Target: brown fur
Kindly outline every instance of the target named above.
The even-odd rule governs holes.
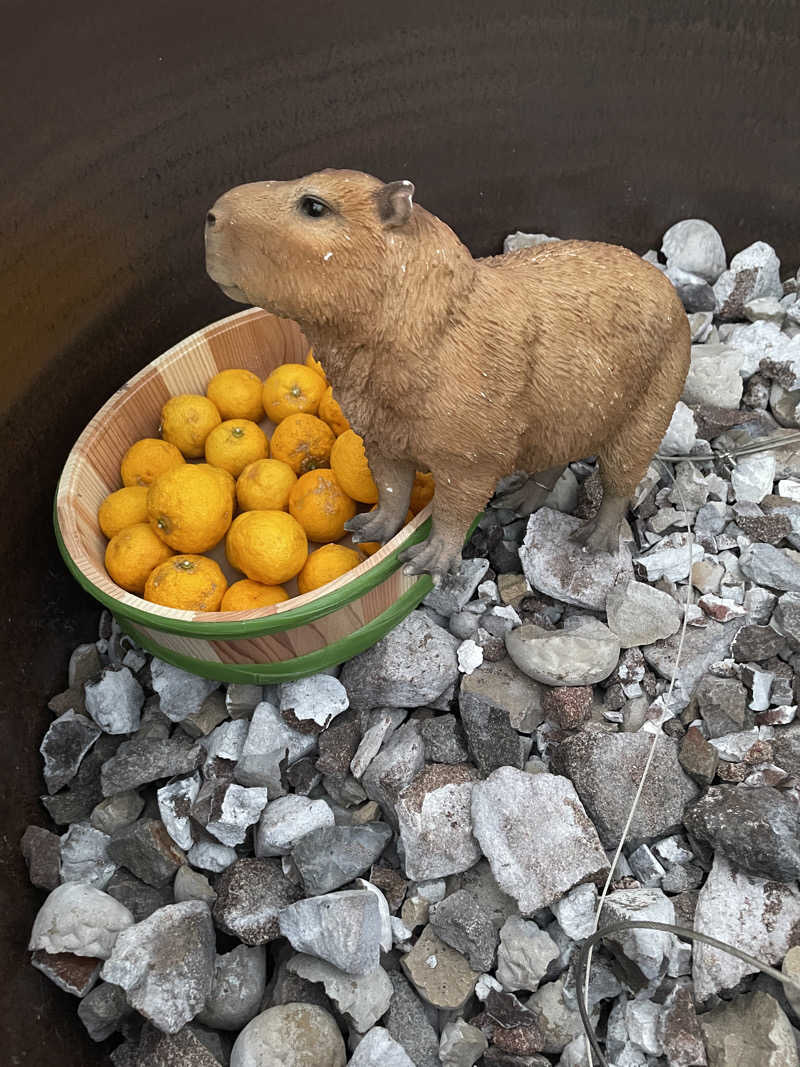
[[[229,295],[297,321],[323,362],[343,410],[363,439],[381,491],[379,510],[352,523],[361,540],[387,539],[402,525],[414,469],[431,470],[435,476],[434,523],[429,544],[416,552],[412,569],[440,574],[457,555],[470,520],[482,509],[500,477],[514,471],[552,471],[548,485],[564,463],[597,453],[607,502],[590,544],[609,549],[625,507],[665,432],[689,367],[690,337],[686,316],[672,284],[655,268],[624,248],[599,243],[562,241],[476,261],[449,227],[415,203],[401,185],[351,171],[324,171],[295,181],[254,183],[232,189],[215,203],[207,230],[207,269]],[[308,217],[297,205],[307,195],[320,198],[333,210],[319,218]]]

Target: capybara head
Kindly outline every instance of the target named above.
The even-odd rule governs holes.
[[[395,234],[413,236],[422,215],[429,216],[413,204],[414,187],[410,181],[384,182],[357,171],[325,170],[296,180],[255,182],[235,187],[216,200],[205,221],[206,259],[208,273],[232,299],[260,306],[282,317],[321,323],[341,320],[342,316],[373,313],[390,274],[396,273]]]

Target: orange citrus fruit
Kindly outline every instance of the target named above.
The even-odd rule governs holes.
[[[124,486],[149,486],[155,478],[166,470],[185,463],[184,456],[176,446],[168,441],[156,438],[145,438],[136,442],[126,451],[121,463],[121,475]]]
[[[247,579],[243,579],[234,583],[229,587],[222,600],[221,611],[245,611],[273,605],[288,600],[290,596],[282,586],[270,586]]]
[[[236,494],[240,510],[287,510],[290,490],[297,481],[297,476],[289,465],[281,460],[272,458],[258,460],[245,467],[236,482]]]
[[[315,414],[326,385],[324,378],[315,370],[302,364],[287,363],[276,368],[267,378],[263,385],[262,396],[263,407],[270,420],[278,424],[288,416],[300,413]]]
[[[148,491],[148,487],[132,485],[115,491],[105,498],[98,511],[98,521],[103,534],[109,539],[126,527],[135,524],[147,521],[147,514],[146,503]]]
[[[363,560],[357,551],[338,544],[326,544],[310,554],[297,579],[299,593],[303,594],[327,584],[355,567]]]
[[[159,476],[148,491],[147,508],[149,522],[160,538],[176,551],[184,553],[201,553],[210,549],[222,539],[231,523],[234,497],[234,482],[232,476],[222,469],[205,464],[184,464]]]
[[[252,580],[271,586],[279,585],[297,575],[305,562],[308,554],[307,539],[305,532],[296,519],[284,511],[272,510],[242,512],[232,523],[226,539],[226,554],[230,563]]]
[[[250,370],[239,368],[222,370],[210,380],[205,394],[216,406],[223,420],[241,418],[259,422],[264,418],[262,399],[262,380]]]
[[[162,408],[161,417],[161,430],[164,440],[173,444],[188,458],[199,458],[203,456],[205,440],[212,429],[222,421],[218,410],[212,401],[204,396],[192,394],[180,394],[169,399]]]
[[[210,432],[205,442],[205,457],[208,464],[227,470],[235,479],[249,463],[265,458],[269,452],[269,446],[267,438],[257,423],[246,419],[231,419],[222,422]]]
[[[323,395],[318,408],[318,416],[327,423],[336,435],[340,435],[350,428],[349,422],[344,415],[340,406],[333,396],[332,386],[328,386]]]
[[[435,488],[434,478],[431,473],[425,473],[417,471],[413,485],[409,505],[411,512],[415,515],[425,507],[433,497]]]
[[[289,497],[289,512],[301,524],[309,540],[322,543],[337,541],[345,535],[344,523],[356,514],[356,503],[343,492],[331,469],[317,469],[302,475],[291,489]]]
[[[145,599],[163,606],[184,610],[199,611],[219,611],[227,586],[227,581],[219,565],[213,560],[205,556],[192,554],[183,554],[173,556],[150,573],[144,588]]]
[[[352,430],[348,429],[336,439],[332,446],[330,454],[330,465],[344,491],[353,499],[365,503],[375,503],[378,499],[378,490],[371,473],[364,448],[363,439]]]
[[[315,357],[312,348],[308,353],[304,365],[316,371],[325,381],[327,386],[327,378],[323,366]]]
[[[142,522],[125,528],[110,539],[105,554],[105,567],[113,581],[127,591],[142,595],[148,576],[153,569],[173,555],[171,550],[156,534],[148,523]]]
[[[336,439],[330,427],[320,419],[313,415],[302,413],[288,416],[276,427],[270,442],[272,457],[286,462],[298,476],[316,468],[329,467],[332,447]]]

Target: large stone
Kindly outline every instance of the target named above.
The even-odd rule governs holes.
[[[323,827],[331,827],[334,823],[334,816],[331,807],[324,800],[293,794],[289,794],[269,802],[261,815],[255,838],[255,852],[258,857],[288,855],[299,841],[307,834]]]
[[[477,776],[473,768],[465,764],[430,764],[424,768],[400,794],[396,806],[403,862],[407,877],[419,881],[445,877],[466,870],[478,861],[482,853],[473,835],[470,816],[472,788]]]
[[[151,662],[152,688],[158,694],[161,711],[173,722],[180,722],[188,716],[197,714],[209,694],[219,688],[220,683],[182,670],[153,656]]]
[[[386,823],[373,822],[358,826],[322,826],[310,832],[299,840],[292,853],[295,864],[302,878],[307,894],[317,896],[335,890],[366,872],[379,857],[392,835],[391,829]]]
[[[266,980],[266,954],[263,946],[251,946],[239,945],[228,953],[216,956],[212,988],[204,1007],[197,1017],[197,1021],[207,1026],[224,1030],[239,1030],[251,1020],[258,1012],[264,992]]]
[[[478,557],[471,559],[461,559],[455,569],[448,572],[438,586],[428,593],[423,602],[428,607],[439,614],[446,617],[460,611],[473,597],[475,591],[487,572],[489,565],[488,559]]]
[[[688,807],[683,820],[690,833],[724,855],[739,868],[755,876],[781,882],[792,882],[800,878],[800,809],[796,801],[777,789],[766,785],[755,787],[724,786],[712,788],[696,803]]]
[[[31,883],[38,888],[50,891],[54,889],[61,883],[60,864],[60,839],[58,835],[38,826],[31,825],[27,827],[20,841],[20,848],[26,863]]]
[[[573,1004],[568,1003],[565,993],[565,981],[562,977],[553,982],[544,983],[528,1000],[525,1007],[531,1012],[540,1038],[539,1047],[542,1051],[555,1055],[561,1052],[567,1044],[583,1031],[579,1013]]]
[[[104,1041],[119,1029],[123,1020],[130,1011],[124,991],[121,987],[108,983],[100,982],[83,997],[78,1006],[77,1013],[86,1028],[89,1035],[96,1042]]]
[[[540,929],[534,922],[525,920],[520,917],[510,917],[499,932],[501,941],[498,951],[496,976],[506,990],[514,992],[520,990],[535,991],[547,972],[548,967],[559,955],[559,948],[546,932]]]
[[[327,961],[347,974],[361,976],[370,974],[379,964],[382,933],[382,920],[380,907],[375,894],[361,890],[348,890],[302,899],[282,909],[279,917],[280,933],[287,938],[295,950]]]
[[[43,973],[51,981],[64,991],[79,998],[83,998],[92,988],[100,973],[101,961],[90,957],[84,957],[69,953],[51,954],[39,950],[32,953],[30,961],[32,966]]]
[[[439,1039],[424,1005],[400,970],[388,974],[395,990],[384,1022],[387,1029],[395,1041],[399,1043],[405,1050],[415,1067],[441,1067],[439,1056]]]
[[[82,759],[100,735],[101,731],[90,719],[70,709],[54,721],[46,732],[39,750],[44,759],[44,776],[48,791],[52,795],[73,779],[76,775]]]
[[[77,822],[72,824],[67,832],[61,838],[61,858],[60,867],[61,881],[65,883],[76,882],[89,884],[101,890],[106,887],[117,869],[118,860],[110,846],[112,839],[86,822]]]
[[[185,737],[178,736],[168,739],[127,740],[120,745],[115,754],[102,765],[102,793],[107,797],[132,790],[159,779],[191,773],[202,764],[205,754],[202,746]]]
[[[315,733],[305,733],[293,728],[285,722],[276,706],[267,700],[257,705],[250,720],[249,728],[236,764],[235,777],[240,784],[253,787],[266,786],[272,796],[280,796],[284,791],[281,772],[283,760],[288,767],[315,750],[317,743]]]
[[[346,711],[349,705],[349,700],[345,688],[338,679],[326,674],[318,674],[306,678],[284,683],[280,687],[280,710],[285,718],[288,713],[296,720],[304,724],[313,723],[318,729],[324,729],[339,715]]]
[[[224,844],[232,847],[244,843],[249,827],[258,821],[268,800],[268,790],[263,787],[245,787],[231,782],[226,788],[218,806],[212,805],[211,816],[206,823],[206,830]]]
[[[149,885],[156,887],[164,886],[172,881],[177,871],[185,861],[185,855],[170,837],[163,822],[153,819],[142,819],[122,828],[110,840],[108,851],[110,857]]]
[[[605,847],[615,848],[620,839],[653,743],[656,748],[629,832],[629,842],[634,844],[665,836],[680,827],[685,805],[697,796],[698,788],[679,767],[677,743],[662,735],[652,735],[644,732],[609,734],[582,732],[566,739],[554,750],[552,768],[570,778]]]
[[[343,972],[328,962],[309,955],[297,954],[287,964],[288,970],[309,982],[322,984],[327,995],[358,1033],[367,1033],[387,1011],[393,992],[392,984],[386,972],[379,966],[367,976],[354,976]]]
[[[776,764],[792,776],[800,779],[800,723],[794,723],[776,732],[771,742],[773,753],[773,758]]]
[[[705,1067],[707,1061],[702,1033],[695,1010],[691,988],[687,985],[677,985],[668,996],[661,1010],[657,1027],[657,1037],[660,1042],[667,1060],[668,1067]]]
[[[126,989],[129,1003],[163,1032],[176,1033],[202,1009],[212,989],[215,959],[214,931],[208,906],[197,900],[167,906],[119,935],[110,958],[103,967],[102,978]]]
[[[219,1067],[224,1060],[216,1056],[201,1038],[200,1034],[211,1044],[208,1037],[194,1023],[173,1034],[163,1033],[151,1026],[143,1027],[138,1045],[132,1053],[132,1059],[121,1061],[114,1058],[124,1046],[120,1046],[112,1055],[112,1061],[116,1067],[145,1067],[208,1067]],[[224,1053],[219,1049],[220,1056],[224,1057]]]
[[[459,706],[462,716],[468,715],[474,720],[482,721],[497,718],[498,714],[516,731],[532,733],[543,720],[542,703],[543,687],[519,670],[508,658],[496,662],[487,662],[467,677],[463,677],[459,692]]]
[[[140,716],[144,698],[144,690],[127,666],[117,669],[105,668],[97,680],[86,684],[85,689],[86,710],[100,729],[109,734],[126,734],[137,730],[140,724]]]
[[[345,1067],[347,1058],[344,1042],[333,1016],[314,1004],[290,1003],[269,1008],[251,1020],[238,1036],[231,1054],[230,1067]]]
[[[674,935],[656,930],[634,928],[611,934],[605,939],[625,974],[626,982],[634,991],[658,983],[665,974],[674,944]],[[619,889],[606,897],[598,926],[602,929],[627,921],[651,921],[669,924],[675,924],[675,911],[671,900],[659,888]]]
[[[714,738],[730,733],[750,728],[752,724],[752,716],[747,708],[747,693],[741,682],[734,678],[719,678],[712,675],[708,675],[702,678],[695,692],[695,700],[709,737]]]
[[[668,637],[677,632],[681,624],[682,614],[679,604],[670,595],[643,583],[631,580],[626,582],[621,582],[609,591],[606,604],[609,628],[616,634],[623,649],[651,643]]]
[[[683,708],[688,705],[698,684],[713,663],[725,659],[728,655],[733,638],[742,624],[741,619],[722,624],[709,619],[703,627],[688,627],[685,634],[677,633],[671,637],[642,648],[646,663],[669,682],[675,673],[675,679],[671,707]],[[682,650],[678,658],[679,645]]]
[[[673,224],[663,235],[661,250],[669,265],[694,274],[713,285],[726,268],[726,255],[721,237],[713,225],[702,219],[686,219]]]
[[[776,461],[774,453],[764,452],[739,457],[731,477],[731,481],[737,502],[749,501],[758,504],[772,491],[776,468]]]
[[[423,931],[411,951],[401,958],[401,964],[404,971],[422,997],[436,1008],[458,1010],[462,1008],[472,993],[480,973],[471,968],[465,957],[441,940],[429,924]]]
[[[364,710],[384,705],[396,707],[416,707],[430,704],[455,682],[459,675],[456,651],[459,643],[458,639],[436,624],[422,611],[414,611],[371,648],[345,663],[340,678],[348,693],[352,708]]]
[[[594,828],[588,818],[572,785],[565,778],[545,773],[532,775],[506,766],[493,772],[486,780],[473,785],[472,804],[473,831],[490,863],[498,885],[517,900],[521,912],[530,914],[557,901],[577,884],[601,878],[607,867],[607,861]]]
[[[133,925],[134,918],[130,911],[107,893],[85,884],[69,883],[55,888],[45,900],[37,914],[32,928],[28,948],[33,951],[41,950],[50,954],[67,953],[99,959],[106,959],[110,956],[119,933]]]
[[[562,602],[598,611],[604,610],[607,595],[620,576],[632,577],[631,553],[623,545],[616,554],[585,552],[572,537],[582,526],[581,520],[543,506],[530,516],[520,555],[525,576],[533,588]]]
[[[372,759],[362,778],[362,783],[368,797],[380,805],[386,819],[396,826],[395,805],[400,794],[424,766],[424,746],[416,722],[410,722],[395,731],[378,754]]]
[[[175,902],[172,888],[169,884],[156,888],[138,878],[124,867],[120,867],[109,882],[106,891],[131,911],[136,922],[140,922],[164,906]]]
[[[758,240],[731,258],[729,269],[723,272],[714,284],[717,314],[723,322],[745,319],[745,305],[752,300],[761,297],[774,297],[779,299],[784,293],[780,277],[780,262],[773,248],[764,242]]]
[[[712,868],[698,896],[694,925],[695,929],[742,950],[770,965],[779,964],[786,952],[797,940],[797,931],[800,927],[800,892],[796,884],[786,885],[758,878],[734,868],[722,854],[717,853]],[[696,996],[701,1002],[716,994],[736,988],[743,977],[755,972],[755,968],[726,952],[698,942],[694,947],[692,971]]]
[[[694,565],[702,560],[704,553],[702,547],[696,543],[690,534],[683,532],[674,532],[662,538],[651,549],[636,557],[635,562],[646,578],[652,582],[664,579],[675,582],[688,578]]]
[[[384,1027],[373,1027],[358,1045],[352,1057],[348,1062],[348,1067],[415,1067],[413,1062],[399,1043],[395,1040]]]
[[[216,884],[217,899],[213,909],[214,920],[218,927],[249,945],[261,945],[275,940],[280,936],[279,915],[282,909],[296,901],[301,895],[299,888],[286,878],[277,859],[240,858],[225,870]]]
[[[616,635],[597,619],[591,618],[574,619],[573,628],[553,631],[532,624],[526,624],[506,633],[505,640],[509,655],[520,670],[537,681],[554,686],[577,686],[594,684],[607,678],[617,666],[621,646]]]
[[[197,797],[201,784],[201,777],[198,771],[192,776],[175,780],[157,790],[157,802],[162,821],[173,841],[183,850],[191,849],[194,841],[190,817],[191,808]]]
[[[796,553],[764,543],[755,543],[743,550],[740,556],[739,564],[744,575],[761,586],[795,593],[800,592],[800,562],[798,562]]]
[[[495,925],[472,893],[466,890],[457,890],[430,907],[430,924],[440,939],[466,957],[471,967],[480,972],[493,970],[499,935]]]
[[[744,358],[742,353],[728,344],[710,343],[691,346],[691,362],[681,398],[689,406],[707,406],[719,408],[738,408],[743,392],[743,386],[740,370]]]
[[[756,992],[737,997],[729,1003],[722,1003],[699,1019],[705,1041],[709,1067],[756,1067],[797,1067],[800,1063],[794,1033],[791,1024],[775,999],[765,992]]]
[[[680,744],[679,755],[679,762],[684,771],[695,781],[704,786],[710,785],[714,780],[719,763],[719,754],[713,745],[709,743],[698,728],[694,726],[690,726]]]
[[[439,1056],[443,1067],[472,1067],[488,1048],[488,1040],[478,1028],[467,1023],[462,1019],[458,1019],[453,1022],[447,1023],[442,1030],[439,1052]]]

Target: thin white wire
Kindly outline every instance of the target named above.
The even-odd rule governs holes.
[[[607,877],[600,896],[594,918],[592,933],[597,931],[602,910],[620,857],[628,835],[633,818],[637,809],[652,762],[657,742],[661,733],[660,729],[652,734],[652,740],[641,778],[625,823],[620,841],[614,854]],[[676,680],[688,622],[689,610],[692,604],[692,592],[693,538],[690,519],[680,487],[668,467],[662,463],[663,469],[667,472],[677,490],[682,508],[687,515],[687,522],[689,565],[685,611],[677,653],[666,697],[667,706],[670,700]],[[589,989],[593,949],[592,945],[587,955],[586,976],[583,993],[587,1014],[590,1014]],[[585,1040],[589,1067],[593,1067],[593,1057],[588,1035]]]

